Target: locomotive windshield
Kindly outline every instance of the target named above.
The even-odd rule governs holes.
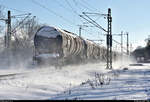
[[[62,41],[62,37],[60,35],[55,38],[48,38],[40,36],[35,36],[35,40],[34,38],[35,42],[34,40],[35,48],[38,52],[39,54],[42,53],[52,53],[57,52],[58,53],[61,48]]]

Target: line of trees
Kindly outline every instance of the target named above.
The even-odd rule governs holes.
[[[34,35],[39,27],[41,26],[38,22],[34,17],[30,18],[29,18],[24,21],[21,25],[21,26],[17,28],[13,28],[21,22],[19,21],[15,22],[12,27],[12,29],[14,29],[12,33],[12,41],[11,43],[12,49],[18,49],[27,48],[31,48],[33,45],[33,41]]]
[[[19,19],[12,23],[11,26],[12,31],[11,34],[11,49],[14,50],[29,48],[32,48],[33,46],[33,42],[34,34],[36,33],[37,29],[43,25],[45,24],[39,24],[38,20],[37,20],[34,15],[33,17],[29,17],[27,18],[22,22],[23,19]],[[4,9],[1,5],[0,7],[0,18],[7,18],[4,13]],[[1,24],[0,27],[0,33],[6,33],[6,32],[1,32],[5,30],[6,31],[6,27],[3,27]],[[1,41],[1,45],[2,43],[4,47],[5,40],[4,42],[4,36],[0,38],[1,39],[0,43]],[[6,34],[2,34],[4,35]],[[13,19],[12,20],[13,22]]]
[[[32,16],[27,17],[29,18],[23,19],[25,18],[14,20],[12,17],[11,32],[11,43],[9,51],[5,46],[5,42],[4,37],[6,32],[3,31],[6,31],[7,26],[2,26],[1,24],[3,23],[0,23],[0,34],[4,36],[2,36],[0,38],[0,65],[5,67],[8,66],[19,65],[19,63],[23,63],[23,64],[27,62],[31,59],[32,59],[33,53],[33,48],[34,48],[33,44],[34,36],[36,32],[41,26],[46,25],[44,24],[40,24],[36,18]],[[1,5],[0,7],[0,18],[4,18],[3,19],[7,18],[7,15],[5,15],[4,10],[4,9]],[[4,21],[1,22],[5,23]],[[16,14],[11,14],[14,15]]]

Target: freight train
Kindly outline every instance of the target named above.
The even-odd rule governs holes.
[[[60,67],[67,64],[74,64],[83,63],[98,61],[106,61],[106,58],[107,52],[106,48],[99,45],[89,40],[84,39],[81,37],[77,35],[66,30],[63,30],[55,27],[47,26],[41,26],[43,27],[39,28],[35,35],[34,40],[34,53],[33,60],[37,62],[37,64],[41,65],[44,64],[48,64],[53,65],[57,67]],[[113,52],[112,54],[113,59],[116,59],[117,55],[117,52]]]

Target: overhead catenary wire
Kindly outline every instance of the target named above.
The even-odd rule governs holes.
[[[112,40],[112,41],[119,45],[121,45],[121,43],[113,39]],[[106,36],[108,34],[99,34],[102,35]],[[124,50],[127,50],[125,49],[127,48],[123,47]],[[117,34],[112,34],[112,36],[115,35]]]
[[[74,0],[73,1],[73,2],[76,6],[77,5],[79,4]]]
[[[72,10],[73,12],[79,16],[78,12],[75,10],[74,9],[71,5],[68,0],[65,0],[66,2]]]
[[[75,10],[74,9],[68,0],[65,0],[67,4],[71,9],[68,9],[59,2],[56,0],[57,3],[65,9],[72,12],[78,16],[80,17],[78,12]],[[92,34],[92,33],[82,28],[82,30],[85,30],[87,32]]]
[[[55,3],[56,1],[58,5],[66,10],[66,11],[71,12],[72,12],[72,10],[67,8],[67,7],[60,3],[59,1],[55,0]]]
[[[104,31],[107,32],[107,30],[105,30],[104,28],[92,19],[90,17],[83,12],[83,13],[87,18],[84,17],[83,15],[80,15],[80,17],[82,17],[83,19],[87,20],[89,23],[93,24],[95,26],[100,29]],[[87,18],[89,18],[87,19]]]
[[[59,1],[55,0],[57,4],[59,5],[60,7],[64,8],[66,11],[68,11],[68,12],[73,12],[75,14],[75,16],[79,17],[80,18],[79,13],[71,5],[68,0],[66,1],[67,5],[69,5],[70,8],[68,8],[59,2]],[[70,9],[71,8],[71,9]]]
[[[13,18],[17,18],[20,17],[18,18],[22,17],[21,18],[25,16],[26,15],[31,15],[31,13],[26,13],[28,14],[24,14],[14,15],[10,17]]]
[[[67,4],[71,9],[67,9],[66,7],[56,0],[56,1],[60,6],[69,11],[71,10],[73,13],[80,17],[79,13],[74,9],[68,0],[65,0]],[[87,31],[88,30],[82,29],[83,30]],[[100,18],[95,19],[98,20]],[[77,3],[75,2],[74,0],[75,4]]]
[[[94,20],[91,18],[86,14],[88,12],[83,12],[81,13],[84,14],[79,16],[81,17],[87,21],[89,22],[87,23],[90,23],[94,25],[96,27],[100,29],[105,32],[107,32],[107,30],[105,29],[95,21],[99,19],[98,17],[96,20]],[[100,16],[106,16],[106,14],[104,15],[105,14],[100,14]],[[99,14],[99,13],[98,12],[98,14]],[[94,15],[95,15],[95,14],[94,13]],[[84,18],[84,16],[85,16],[85,17]]]
[[[120,45],[122,44],[117,41],[113,39],[112,39],[114,42]],[[127,49],[125,47],[121,47],[125,50]]]
[[[82,2],[88,6],[89,7],[91,7],[95,12],[95,10],[98,11],[100,11],[92,6],[87,2],[89,0],[85,1],[86,0],[81,0],[81,2]]]
[[[34,0],[32,0],[33,3],[45,9],[49,12],[54,14],[55,15],[68,22],[73,25],[75,24],[69,21],[67,20],[69,19],[66,19],[62,16],[58,14],[54,11],[50,9],[38,2]],[[75,10],[74,9],[68,0],[65,0],[67,4],[71,9],[68,9],[68,11],[70,11],[70,10],[74,13],[79,16],[78,12]],[[56,0],[56,1],[59,5],[65,9],[67,9],[66,7],[61,4],[61,3]]]
[[[29,13],[26,11],[24,11],[13,8],[5,6],[5,5],[0,4],[0,6],[4,7],[5,8],[13,10],[19,12],[23,12],[21,13],[25,12],[23,13]]]
[[[93,34],[96,34],[86,29],[82,28],[80,28],[86,32],[86,34],[88,33],[90,35],[96,36]],[[89,35],[88,38],[91,38]],[[84,34],[83,33],[83,35],[84,35]],[[88,35],[86,35],[86,36],[87,36]]]
[[[95,11],[93,10],[87,6],[84,4],[86,3],[78,2],[80,5],[90,11]],[[81,0],[81,1],[82,1],[83,0]],[[77,1],[76,0],[76,2],[77,2]]]
[[[15,29],[17,29],[28,17],[32,14],[28,14],[16,27],[11,31],[11,33],[15,33]]]
[[[62,19],[68,23],[72,25],[76,26],[76,24],[70,21],[62,16],[58,14],[54,11],[50,9],[45,6],[34,0],[32,0],[32,4],[33,3],[39,6],[48,11],[48,12],[53,14],[58,17]]]
[[[79,6],[77,5],[79,4],[75,1],[77,0],[73,0],[73,3],[77,6],[78,6],[77,8],[80,10],[83,9]]]

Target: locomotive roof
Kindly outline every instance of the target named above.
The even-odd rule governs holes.
[[[58,35],[66,34],[71,36],[75,38],[75,37],[79,37],[79,36],[73,33],[66,30],[63,30],[55,27],[49,26],[43,26],[40,28],[39,29],[36,34],[37,35],[46,37],[50,38],[54,38]]]
[[[54,38],[58,35],[60,35],[60,32],[57,31],[55,27],[47,26],[43,26],[40,28],[39,29],[36,33],[36,35],[41,36],[47,37],[50,38],[50,37]]]

